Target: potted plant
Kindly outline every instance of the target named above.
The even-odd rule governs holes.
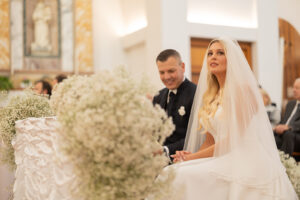
[[[5,91],[12,89],[13,87],[13,86],[9,78],[4,76],[0,76],[0,91],[3,90],[7,90]]]

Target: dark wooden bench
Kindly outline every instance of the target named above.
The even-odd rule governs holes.
[[[295,156],[300,156],[300,152],[293,152],[292,155]]]

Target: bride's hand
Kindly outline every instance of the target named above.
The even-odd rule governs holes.
[[[170,156],[173,158],[174,158],[173,161],[174,163],[182,161],[186,161],[187,160],[186,155],[191,154],[191,152],[185,151],[176,151],[176,154]]]

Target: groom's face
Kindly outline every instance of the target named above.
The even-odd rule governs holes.
[[[180,59],[173,56],[170,56],[165,62],[157,61],[158,71],[159,69],[160,78],[164,85],[170,90],[177,89],[182,82],[184,78],[185,67],[184,63],[179,60]]]

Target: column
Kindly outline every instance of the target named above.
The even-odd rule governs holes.
[[[257,50],[257,76],[259,82],[262,86],[269,94],[272,100],[277,103],[278,108],[281,108],[282,95],[283,71],[282,65],[280,64],[279,47],[279,38],[278,15],[278,0],[268,0],[260,1],[262,0],[257,0],[257,17],[258,21],[257,40],[256,46]]]
[[[146,8],[148,24],[146,34],[146,52],[147,72],[158,76],[152,76],[160,82],[155,60],[157,56],[162,50],[171,48],[177,50],[181,54],[183,62],[186,64],[186,70],[185,75],[189,78],[191,77],[190,56],[190,39],[188,33],[187,12],[187,0],[153,0],[149,1],[146,1]]]

